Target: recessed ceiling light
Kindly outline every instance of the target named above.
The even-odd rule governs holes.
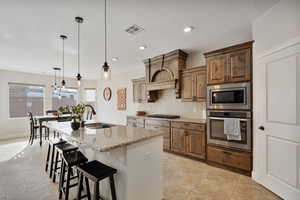
[[[187,32],[185,33],[190,32],[194,29],[194,27],[190,26],[189,26],[184,28],[184,32]]]
[[[139,47],[140,50],[144,50],[148,47],[145,45],[143,45]]]
[[[113,57],[112,60],[114,61],[118,61],[120,59],[117,57]]]

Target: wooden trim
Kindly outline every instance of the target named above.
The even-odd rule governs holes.
[[[183,75],[185,73],[190,73],[199,71],[206,70],[206,65],[202,66],[200,66],[188,68],[186,68],[183,70],[182,71]]]
[[[253,45],[254,41],[255,40],[250,41],[243,43],[227,47],[221,49],[215,50],[208,52],[204,53],[203,55],[207,58],[213,56],[215,56],[223,54],[229,53],[233,51],[249,48],[252,48],[252,43]]]
[[[152,82],[147,84],[146,87],[148,91],[153,91],[167,89],[175,89],[176,87],[176,81],[174,80],[169,80],[171,81],[156,82]]]
[[[171,59],[176,56],[177,57],[180,59],[184,59],[189,55],[180,49],[178,49],[173,51],[172,51],[168,53],[159,55],[152,58],[151,59],[151,64],[153,64],[157,62],[161,62],[161,61],[163,58],[164,55],[164,60],[167,61]],[[143,60],[143,61],[145,65],[149,65],[149,59],[147,59]]]

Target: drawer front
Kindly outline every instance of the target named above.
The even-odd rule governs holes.
[[[207,149],[207,160],[233,167],[244,170],[249,171],[251,171],[252,167],[251,166],[251,154],[246,152],[239,152],[217,148],[215,147],[208,146]]]
[[[188,129],[192,130],[205,131],[205,124],[184,122],[172,122],[171,125],[174,128]]]
[[[159,126],[166,127],[170,127],[170,121],[162,120],[161,120],[145,119],[145,123],[146,125]]]
[[[145,128],[148,129],[158,131],[163,133],[163,137],[166,138],[170,138],[170,128],[166,127],[162,127],[157,125],[153,125],[145,124]]]
[[[146,121],[142,118],[136,118],[136,122],[140,124],[144,124],[145,122]]]

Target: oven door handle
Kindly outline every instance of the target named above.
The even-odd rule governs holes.
[[[213,117],[208,117],[208,119],[210,119],[223,120],[227,118]],[[237,118],[233,118],[241,121],[250,121],[251,119]]]

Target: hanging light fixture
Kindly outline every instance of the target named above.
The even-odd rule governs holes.
[[[80,24],[83,23],[83,18],[81,17],[75,17],[75,21],[77,22],[77,30],[78,32],[77,37],[78,35],[77,42],[78,42],[77,45],[77,58],[78,58],[77,62],[78,72],[76,77],[78,85],[79,86],[81,85],[81,81],[82,77],[80,74]]]
[[[105,23],[104,21],[105,29],[105,33],[104,31],[105,37],[105,61],[103,67],[102,65],[103,71],[103,76],[104,80],[109,80],[111,75],[111,70],[107,62],[107,19],[106,6],[107,8],[106,4],[106,0],[104,0],[104,17]]]
[[[57,83],[57,71],[60,71],[61,69],[62,68],[54,67],[53,66],[54,74],[55,74],[54,79],[54,84],[51,86],[53,87],[55,92],[57,92],[57,88],[59,88],[58,84]]]
[[[61,83],[63,88],[65,88],[66,82],[64,78],[64,70],[65,72],[64,63],[64,42],[67,38],[67,36],[65,35],[60,35],[60,37],[62,40],[62,81]]]

